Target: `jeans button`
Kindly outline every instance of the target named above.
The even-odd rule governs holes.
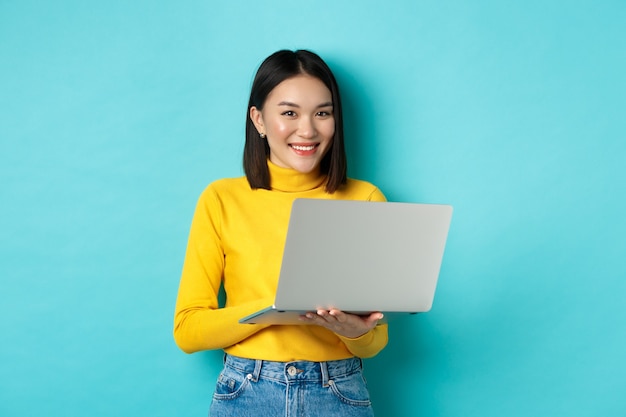
[[[297,370],[294,366],[290,366],[287,370],[287,373],[291,376],[292,376],[296,375],[297,371]]]

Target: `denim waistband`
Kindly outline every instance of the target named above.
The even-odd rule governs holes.
[[[230,367],[247,374],[250,379],[257,381],[260,377],[282,381],[321,381],[323,385],[327,385],[333,379],[352,374],[361,370],[362,366],[362,362],[360,358],[355,357],[341,360],[321,362],[300,361],[278,362],[243,358],[225,354],[225,366]]]

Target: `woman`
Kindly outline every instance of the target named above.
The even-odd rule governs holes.
[[[368,392],[361,371],[361,358],[375,356],[387,344],[387,325],[377,323],[382,317],[381,312],[362,317],[331,309],[311,312],[301,317],[303,325],[261,325],[239,324],[239,319],[273,303],[291,206],[294,198],[309,198],[384,201],[384,196],[376,187],[366,182],[347,178],[341,103],[335,78],[323,60],[311,51],[282,51],[273,54],[262,63],[253,82],[247,114],[244,159],[245,177],[219,180],[209,185],[199,199],[192,223],[176,306],[174,335],[179,348],[188,353],[211,349],[225,349],[225,366],[218,380],[210,410],[210,416],[260,415],[265,416],[295,415],[304,416],[373,416]],[[226,302],[224,307],[218,306],[218,294],[221,284],[225,288]]]

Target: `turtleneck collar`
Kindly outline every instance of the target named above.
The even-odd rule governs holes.
[[[323,186],[326,180],[326,176],[319,173],[319,168],[309,173],[301,173],[293,169],[280,167],[267,160],[270,177],[270,183],[272,190],[287,192],[299,192],[311,190]]]

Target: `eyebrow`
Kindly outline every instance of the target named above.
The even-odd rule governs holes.
[[[278,102],[278,106],[287,106],[291,107],[300,108],[301,107],[297,104],[292,102],[287,101],[283,101],[279,103]],[[331,102],[326,102],[318,105],[316,108],[333,107],[333,103]]]

